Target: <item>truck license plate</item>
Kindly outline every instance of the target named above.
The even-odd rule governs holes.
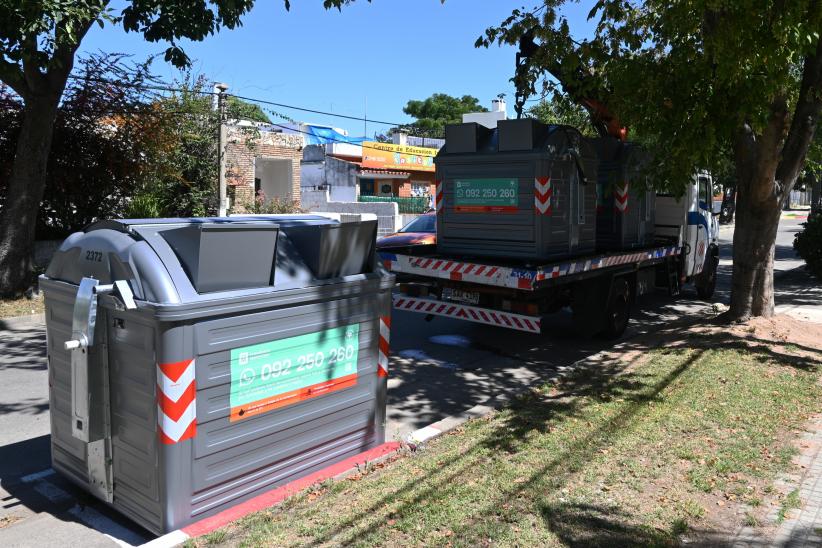
[[[454,302],[458,302],[475,305],[479,303],[480,297],[479,292],[472,292],[449,288],[443,288],[442,295],[443,299]]]

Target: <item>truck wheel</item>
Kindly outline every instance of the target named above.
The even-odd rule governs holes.
[[[630,308],[631,302],[630,287],[628,281],[622,277],[613,279],[610,295],[607,305],[605,323],[605,328],[602,332],[603,337],[610,339],[618,338],[623,334],[627,326],[630,316]]]
[[[603,330],[602,312],[603,304],[607,297],[608,285],[598,280],[589,280],[576,283],[573,287],[573,299],[571,305],[573,316],[573,321],[577,334],[584,338],[592,337],[599,334]]]
[[[716,285],[718,258],[712,255],[706,258],[708,262],[707,269],[700,273],[695,282],[695,285],[699,299],[708,300],[712,298],[714,294]]]

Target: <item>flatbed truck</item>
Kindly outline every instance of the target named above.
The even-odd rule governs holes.
[[[531,264],[437,253],[435,245],[413,246],[398,250],[383,249],[380,253],[384,265],[397,275],[398,287],[393,297],[394,309],[423,314],[430,319],[440,316],[536,334],[542,332],[543,317],[570,306],[577,329],[584,334],[618,338],[627,326],[636,297],[661,288],[676,297],[684,284],[693,284],[701,298],[708,299],[713,295],[719,258],[718,215],[712,205],[712,183],[710,174],[701,172],[694,175],[693,180],[682,197],[657,194],[656,200],[655,244],[645,248],[588,255],[540,264]]]

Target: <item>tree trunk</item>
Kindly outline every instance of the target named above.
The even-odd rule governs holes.
[[[25,96],[24,118],[18,138],[14,162],[0,221],[0,297],[17,297],[31,285],[32,259],[36,221],[46,182],[46,170],[52,140],[54,123],[61,92]]]
[[[737,196],[736,217],[733,242],[733,270],[730,313],[731,319],[745,321],[754,316],[773,316],[774,302],[773,267],[776,236],[781,213],[781,203],[775,198],[772,203],[753,203],[749,194],[742,193]]]

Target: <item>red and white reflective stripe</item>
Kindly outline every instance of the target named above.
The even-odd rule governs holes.
[[[540,317],[519,314],[488,309],[466,305],[423,298],[409,297],[402,295],[394,295],[393,300],[395,309],[455,318],[532,333],[540,333],[541,325]]]
[[[388,376],[390,331],[390,316],[382,316],[380,319],[380,327],[377,372],[378,377],[386,377]]]
[[[191,359],[174,363],[158,364],[157,375],[158,425],[161,441],[166,444],[173,444],[196,436],[196,401],[195,360]]]
[[[491,279],[501,274],[504,270],[497,267],[473,263],[465,263],[433,258],[410,258],[410,265],[414,270],[419,269],[433,274],[438,277],[455,280],[474,280],[479,279],[481,283],[487,279]]]
[[[473,263],[464,263],[440,258],[418,257],[403,255],[392,255],[392,260],[387,262],[388,268],[394,272],[452,280],[465,281],[490,286],[529,290],[536,289],[536,282],[603,268],[632,263],[640,263],[650,260],[658,259],[679,254],[679,247],[673,246],[620,254],[601,256],[543,266],[538,268],[524,269]]]
[[[436,213],[438,214],[441,212],[443,204],[443,198],[444,194],[443,185],[441,180],[437,180],[435,187],[435,205]]]
[[[535,179],[535,188],[534,192],[535,196],[534,201],[537,214],[546,215],[552,215],[552,206],[551,202],[552,192],[551,182],[549,177],[539,177]]]
[[[625,182],[623,186],[617,185],[614,192],[615,200],[615,206],[616,210],[622,213],[626,212],[628,208],[629,186],[629,182]]]

